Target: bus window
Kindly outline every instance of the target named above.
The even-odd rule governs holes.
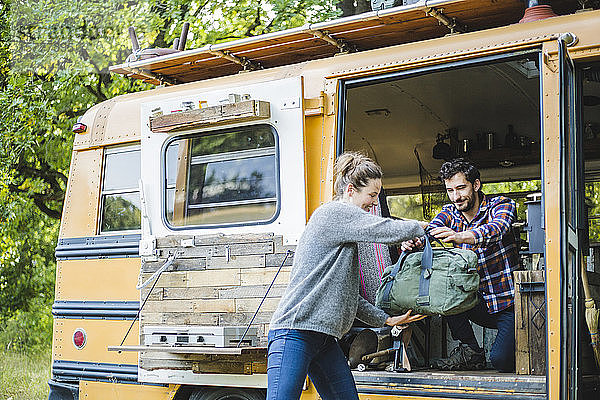
[[[141,226],[140,199],[139,192],[140,166],[140,145],[111,148],[107,148],[105,153],[102,190],[101,197],[101,212],[100,233],[134,230],[139,230]]]
[[[269,221],[275,216],[277,209],[277,175],[276,140],[274,129],[268,125],[263,124],[218,131],[213,133],[176,139],[167,146],[165,155],[166,161],[166,216],[169,223],[175,227]]]

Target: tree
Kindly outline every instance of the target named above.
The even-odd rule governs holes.
[[[188,48],[272,32],[330,19],[338,14],[333,0],[243,0],[236,2],[221,0],[149,0],[145,1],[99,0],[3,0],[0,6],[0,138],[0,326],[21,311],[34,310],[41,301],[48,312],[52,301],[53,273],[55,264],[53,255],[66,186],[73,139],[71,127],[89,107],[118,95],[151,88],[148,84],[108,73],[108,67],[125,61],[131,50],[127,28],[133,25],[139,33],[141,47],[171,47],[174,39],[179,37],[182,24],[186,21],[191,23],[188,39]]]

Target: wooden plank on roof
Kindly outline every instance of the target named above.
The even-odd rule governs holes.
[[[185,111],[154,117],[150,117],[150,129],[154,132],[173,132],[185,129],[191,129],[209,125],[216,125],[228,122],[241,122],[270,118],[270,107],[268,102],[256,100],[249,100],[229,104]]]

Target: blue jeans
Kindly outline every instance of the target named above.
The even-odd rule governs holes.
[[[490,314],[484,301],[480,298],[479,304],[470,310],[460,314],[445,317],[454,339],[468,345],[475,350],[481,350],[475,336],[470,321],[484,327],[498,330],[498,333],[490,351],[490,360],[494,368],[502,372],[514,372],[515,368],[515,324],[514,307],[510,307],[497,313]]]
[[[358,395],[353,377],[344,355],[336,339],[329,335],[312,331],[289,329],[276,329],[268,332],[268,364],[267,371],[268,379],[267,400],[294,400],[299,399],[307,374],[323,400],[358,400]]]

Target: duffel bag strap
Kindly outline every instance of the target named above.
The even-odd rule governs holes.
[[[468,261],[463,257],[463,255],[458,252],[454,251],[454,249],[455,248],[446,246],[441,240],[433,236],[430,236],[432,240],[438,243],[444,251],[451,253],[451,254],[460,256],[462,258],[466,265],[469,265]],[[429,238],[429,233],[426,229],[426,240],[428,236]]]
[[[400,258],[394,266],[382,288],[382,299],[380,303],[383,310],[389,310],[391,307],[390,295],[393,284],[396,276],[399,272],[404,261],[408,253],[403,252]]]
[[[426,306],[430,305],[430,298],[429,294],[430,284],[430,278],[432,273],[433,257],[433,250],[427,235],[425,235],[425,245],[422,256],[421,265],[421,271],[419,285],[419,293],[417,299],[416,304],[420,306]]]

